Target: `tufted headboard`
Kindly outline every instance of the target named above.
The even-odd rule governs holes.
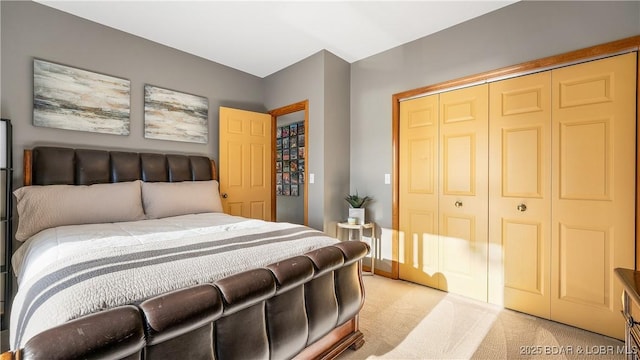
[[[217,172],[214,161],[204,156],[197,156],[173,154],[143,153],[86,149],[79,149],[56,147],[37,147],[24,150],[24,185],[56,185],[60,184],[77,185],[84,185],[142,180],[148,182],[173,182],[186,181],[217,180]]]

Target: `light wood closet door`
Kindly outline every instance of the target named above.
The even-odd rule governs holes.
[[[487,302],[488,192],[488,84],[473,87],[406,101],[400,103],[400,190],[399,194],[400,254],[400,278]]]
[[[487,301],[488,209],[488,85],[484,84],[440,94],[440,169],[439,173],[440,187],[439,210],[440,225],[439,234],[440,271],[443,277],[439,288],[483,301]]]
[[[552,266],[551,319],[622,339],[625,327],[620,314],[622,289],[612,270],[616,267],[634,268],[635,171],[636,107],[636,53],[632,53],[559,69],[552,71],[553,133],[552,150],[554,158],[552,192]]]
[[[550,317],[551,200],[551,71],[490,83],[490,156],[489,235],[490,241],[489,302],[545,318]]]
[[[399,232],[400,236],[399,273],[400,278],[439,289],[440,280],[438,250],[438,112],[438,95],[424,97],[400,102],[399,161]]]

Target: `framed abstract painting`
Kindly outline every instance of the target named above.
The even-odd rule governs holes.
[[[145,138],[188,142],[207,144],[208,140],[208,98],[148,85],[144,86],[144,119],[145,123],[144,132]]]
[[[34,126],[120,135],[130,135],[130,81],[128,80],[37,59],[33,60],[33,122]]]

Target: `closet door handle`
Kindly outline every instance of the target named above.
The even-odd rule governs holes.
[[[463,205],[464,204],[460,201],[456,201],[454,204],[455,207],[458,208],[462,207]]]
[[[226,199],[227,197],[228,199],[228,194],[227,193],[223,193],[222,196],[222,198]]]
[[[516,206],[517,210],[521,212],[525,212],[527,210],[527,206],[523,203],[520,204]]]

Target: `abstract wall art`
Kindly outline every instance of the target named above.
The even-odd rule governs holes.
[[[33,122],[35,126],[121,135],[129,135],[130,129],[130,81],[128,80],[58,64],[34,58],[33,67],[34,74],[33,91],[34,95],[33,104]]]
[[[208,98],[180,92],[145,84],[144,93],[145,138],[198,143],[208,143]]]

